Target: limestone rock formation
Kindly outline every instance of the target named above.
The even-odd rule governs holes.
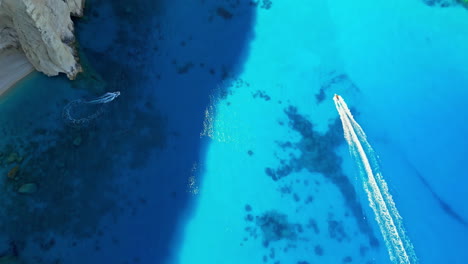
[[[76,56],[76,52],[73,46],[74,41],[73,24],[70,15],[81,16],[83,12],[84,0],[0,0],[0,50],[8,48],[21,48],[33,66],[38,70],[50,76],[57,75],[63,72],[72,80],[81,69]]]

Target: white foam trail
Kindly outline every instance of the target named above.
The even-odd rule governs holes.
[[[351,154],[355,159],[359,167],[361,176],[365,191],[367,194],[370,206],[374,212],[376,220],[379,226],[387,247],[392,262],[400,264],[416,263],[418,262],[412,245],[404,230],[402,219],[389,192],[388,187],[379,169],[377,157],[373,149],[369,143],[363,130],[360,126],[354,119],[344,100],[336,94],[333,98],[342,122],[345,138],[348,143]]]
[[[93,113],[88,116],[80,118],[76,118],[72,117],[71,112],[72,108],[80,106],[84,104],[93,104],[95,105],[108,103],[112,101],[120,95],[119,91],[114,92],[109,92],[99,97],[92,100],[87,101],[82,99],[78,99],[71,102],[66,105],[63,110],[62,116],[69,125],[76,127],[82,127],[88,125],[91,121],[99,116],[104,112],[102,107],[98,109]]]

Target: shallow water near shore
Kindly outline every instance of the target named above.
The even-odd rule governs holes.
[[[465,204],[463,165],[468,144],[464,137],[468,129],[463,99],[468,94],[468,54],[464,49],[468,40],[468,11],[459,6],[443,8],[416,1],[363,1],[356,3],[321,1],[210,1],[124,1],[88,0],[85,18],[76,21],[76,35],[86,73],[72,83],[62,76],[49,78],[37,73],[30,75],[0,99],[0,118],[2,137],[0,144],[1,199],[0,214],[0,256],[14,256],[26,263],[313,263],[392,263],[361,181],[358,168],[349,153],[338,114],[332,99],[335,92],[345,99],[374,149],[382,171],[420,263],[465,263],[464,238],[468,233],[468,209]],[[103,106],[103,112],[86,127],[69,127],[63,119],[62,112],[67,104],[77,99],[88,100],[119,90],[121,95]],[[17,193],[24,184],[35,184],[28,193]],[[83,104],[80,114],[96,111]]]

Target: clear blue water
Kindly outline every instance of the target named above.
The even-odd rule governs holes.
[[[422,0],[370,1],[262,1],[256,4],[248,0],[228,1],[137,0],[131,1],[87,0],[86,18],[76,20],[76,33],[86,73],[73,83],[62,77],[48,78],[37,73],[31,75],[0,99],[1,141],[2,205],[0,209],[0,256],[15,255],[25,263],[295,263],[390,263],[387,249],[361,183],[358,167],[350,155],[332,98],[336,92],[346,100],[378,156],[380,166],[420,263],[466,263],[468,253],[464,250],[468,233],[468,212],[464,166],[468,150],[465,99],[468,85],[468,10],[458,5],[445,8],[428,5]],[[106,91],[120,91],[122,96],[105,105],[105,112],[84,129],[66,126],[61,116],[63,107],[72,100],[97,97]],[[15,192],[23,183],[37,184],[37,192],[26,195]],[[19,169],[13,180],[6,176],[16,165]]]

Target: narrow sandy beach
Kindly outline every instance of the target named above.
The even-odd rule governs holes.
[[[26,57],[21,51],[14,49],[8,49],[0,52],[0,96],[17,82],[26,76],[34,70],[33,66],[30,63]]]

